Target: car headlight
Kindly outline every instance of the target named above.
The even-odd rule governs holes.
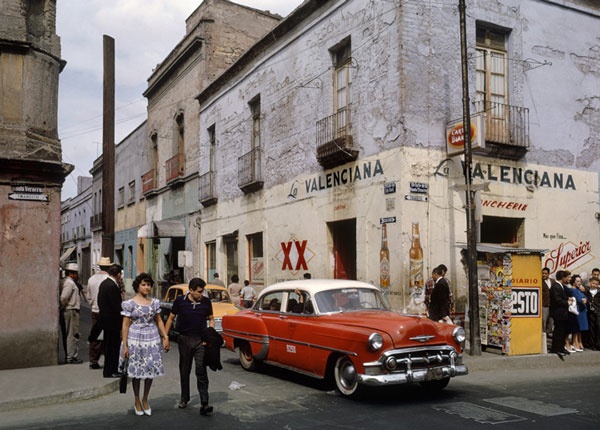
[[[380,334],[375,332],[370,335],[368,341],[369,348],[373,351],[376,351],[382,348],[383,344],[383,339],[381,335]]]
[[[462,343],[466,340],[466,335],[465,331],[462,327],[458,326],[453,330],[453,336],[457,343],[461,344]]]

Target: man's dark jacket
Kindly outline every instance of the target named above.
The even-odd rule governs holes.
[[[223,369],[220,359],[220,349],[223,343],[223,338],[213,327],[207,327],[202,331],[201,338],[203,342],[206,342],[204,357],[204,365],[214,371],[221,370]]]

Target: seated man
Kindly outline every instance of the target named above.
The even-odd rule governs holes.
[[[278,300],[277,298],[273,298],[270,302],[269,305],[268,310],[277,311],[281,310],[280,309],[281,304]]]

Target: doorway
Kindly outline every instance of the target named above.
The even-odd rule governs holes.
[[[334,266],[333,270],[335,279],[348,279],[355,280],[357,271],[356,268],[356,219],[352,219],[328,223],[328,227],[331,235],[333,247]]]

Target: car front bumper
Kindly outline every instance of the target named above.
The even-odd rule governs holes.
[[[468,369],[462,362],[462,357],[450,345],[440,347],[414,348],[387,351],[375,362],[364,363],[365,373],[357,375],[360,384],[372,386],[391,385],[438,380],[468,374]]]

